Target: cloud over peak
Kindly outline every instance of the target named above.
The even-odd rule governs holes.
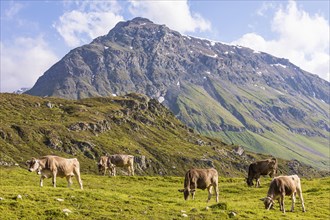
[[[320,77],[329,81],[329,65],[330,61],[329,50],[329,28],[328,21],[323,17],[317,14],[311,15],[303,10],[298,8],[296,1],[289,1],[286,7],[284,9],[281,5],[275,13],[271,25],[271,29],[277,36],[275,39],[267,40],[256,33],[249,33],[244,35],[239,39],[231,43],[250,47],[254,49],[272,54],[279,57],[285,57],[290,59],[290,61],[301,67],[303,69],[312,73],[319,75]]]
[[[113,27],[120,21],[125,19],[119,14],[120,8],[115,1],[97,1],[95,2],[81,2],[75,3],[75,10],[70,9],[61,16],[58,21],[54,23],[54,27],[63,38],[66,43],[69,47],[76,47],[82,44],[89,43],[89,41],[99,36],[104,35]]]

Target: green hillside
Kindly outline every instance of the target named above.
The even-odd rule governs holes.
[[[166,108],[158,102],[143,95],[131,94],[121,97],[104,97],[84,99],[77,101],[48,97],[43,98],[26,95],[0,94],[0,164],[25,166],[25,161],[31,158],[49,154],[53,154],[65,157],[77,157],[81,163],[83,173],[97,173],[96,162],[101,155],[119,153],[135,155],[136,171],[137,175],[183,175],[186,170],[192,167],[216,167],[221,175],[230,176],[246,176],[248,165],[253,161],[263,158],[271,157],[271,154],[260,154],[250,153],[247,148],[243,153],[237,153],[238,146],[224,144],[221,139],[211,138],[197,134],[190,128],[184,125]],[[292,165],[294,160],[283,160],[279,158],[281,173],[296,173],[306,176],[321,176],[325,173],[299,162],[297,167]],[[263,149],[263,145],[259,146]]]
[[[182,93],[177,97],[176,102],[179,110],[177,116],[186,124],[203,134],[212,137],[220,138],[226,143],[240,145],[250,151],[265,154],[270,154],[288,160],[295,159],[310,165],[321,169],[328,170],[330,165],[330,154],[328,132],[318,128],[312,128],[309,124],[328,121],[323,112],[327,112],[327,105],[319,100],[315,99],[308,99],[304,97],[297,99],[290,97],[290,99],[281,97],[281,94],[269,88],[257,95],[257,88],[252,87],[248,89],[238,88],[234,88],[230,85],[221,84],[214,82],[209,82],[212,86],[203,87],[187,83],[181,85],[181,89]],[[299,109],[305,109],[307,116],[300,116],[300,114],[305,115],[305,113],[301,113]],[[277,110],[280,115],[275,117]]]

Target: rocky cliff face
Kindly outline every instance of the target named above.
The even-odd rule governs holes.
[[[41,76],[28,94],[43,96],[54,96],[72,99],[100,96],[122,95],[132,92],[140,93],[156,99],[171,109],[174,114],[187,125],[194,128],[200,132],[211,136],[220,137],[226,142],[238,144],[257,152],[268,153],[288,159],[292,158],[326,167],[329,160],[328,140],[330,128],[329,123],[329,83],[317,76],[304,71],[287,60],[246,48],[183,35],[164,26],[156,24],[144,18],[136,18],[130,21],[118,23],[107,35],[96,38],[93,42],[73,50]]]

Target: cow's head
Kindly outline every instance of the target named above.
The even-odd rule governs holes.
[[[254,185],[252,179],[248,178],[246,178],[246,182],[249,187],[253,186]]]
[[[273,199],[269,197],[264,197],[266,198],[259,199],[264,202],[265,208],[266,209],[268,210],[273,208],[274,204],[275,203]]]
[[[189,193],[191,193],[195,192],[195,189],[190,189],[186,188],[184,189],[180,189],[177,191],[182,192],[183,192],[184,196],[184,199],[187,200],[189,196]]]
[[[39,175],[40,171],[40,167],[39,160],[35,158],[31,158],[33,159],[27,161],[26,163],[28,167],[28,170],[31,172],[36,171]]]

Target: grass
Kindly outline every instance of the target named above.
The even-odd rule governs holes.
[[[313,179],[302,179],[302,188],[307,212],[303,213],[301,209],[300,200],[297,199],[294,213],[289,212],[282,214],[277,203],[274,210],[266,211],[259,199],[266,196],[270,178],[261,178],[262,188],[250,188],[246,186],[243,178],[231,178],[219,177],[220,200],[217,204],[213,197],[210,203],[206,203],[207,191],[197,190],[194,201],[190,199],[186,202],[177,190],[183,187],[183,177],[165,176],[137,176],[131,177],[125,176],[109,177],[82,173],[82,179],[84,183],[84,190],[80,190],[75,179],[71,189],[67,188],[65,179],[57,178],[57,188],[52,188],[50,179],[44,180],[44,187],[39,187],[39,176],[18,167],[5,168],[1,166],[0,171],[0,205],[1,219],[184,219],[183,215],[187,215],[189,219],[229,219],[229,213],[233,212],[237,213],[236,219],[329,219],[330,215],[330,177]],[[290,210],[291,200],[286,196],[285,205],[286,209]],[[64,209],[72,211],[65,215]],[[22,199],[17,199],[18,195],[22,195]]]

